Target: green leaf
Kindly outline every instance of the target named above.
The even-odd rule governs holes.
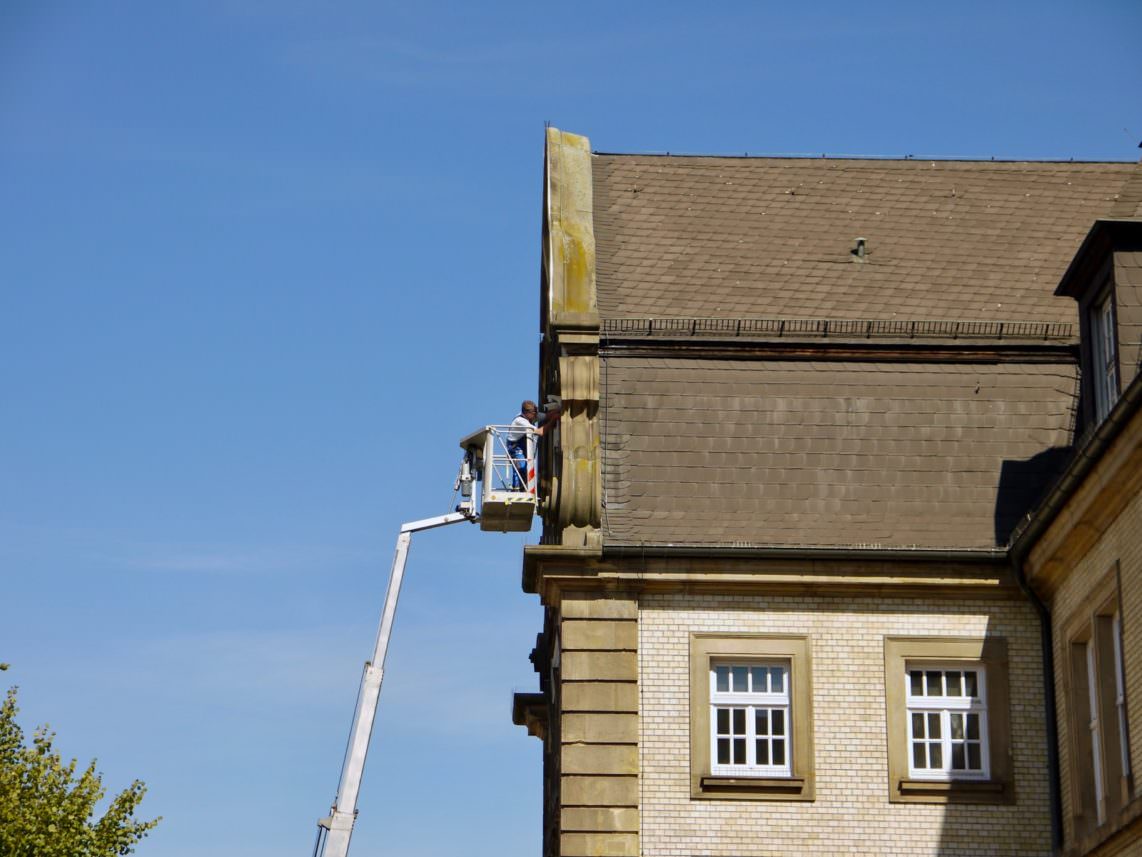
[[[111,799],[103,815],[95,819],[95,808],[107,792],[92,760],[77,776],[78,760],[64,761],[53,749],[54,734],[45,726],[37,727],[28,746],[18,722],[17,687],[9,689],[0,710],[0,855],[7,857],[110,857],[134,853],[134,848],[161,820],[139,821],[134,815],[146,791],[144,784],[137,780]]]

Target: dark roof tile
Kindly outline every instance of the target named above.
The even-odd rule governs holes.
[[[1076,377],[1072,366],[1055,364],[934,364],[675,359],[612,356],[604,359],[604,540],[611,544],[666,543],[836,546],[877,543],[889,546],[988,548],[1004,543],[1009,531],[1057,469],[1071,433]]]
[[[593,171],[599,309],[603,317],[734,317],[1074,321],[1074,302],[1051,295],[1054,287],[1093,219],[1112,211],[1142,210],[1142,170],[1130,163],[986,162],[673,157],[595,154]],[[865,262],[856,262],[851,252],[855,238],[866,237],[869,254]]]

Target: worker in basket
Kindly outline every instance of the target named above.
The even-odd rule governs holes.
[[[529,431],[537,436],[542,436],[546,428],[553,426],[559,419],[560,412],[558,408],[554,408],[540,418],[536,402],[526,399],[521,405],[520,412],[513,420],[507,434],[507,449],[512,461],[512,490],[523,490],[527,487],[529,466],[528,455],[528,437]]]

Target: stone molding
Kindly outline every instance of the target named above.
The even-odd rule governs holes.
[[[563,403],[544,517],[548,538],[561,544],[595,546],[600,544],[601,500],[600,438],[598,428],[599,392],[599,322],[595,274],[595,245],[593,222],[592,156],[587,138],[548,127],[545,158],[542,326],[544,341],[541,372],[543,395],[557,394]]]
[[[567,592],[560,611],[560,801],[561,805],[560,854],[564,857],[586,857],[590,855],[639,855],[639,743],[637,602],[631,594],[617,593],[603,599],[590,592]]]
[[[546,137],[545,180],[546,243],[543,249],[547,284],[547,325],[564,329],[579,328],[599,332],[595,277],[595,242],[593,230],[593,189],[590,145],[586,137],[548,127]]]
[[[524,547],[523,589],[540,595],[544,604],[559,606],[566,591],[592,592],[604,602],[614,593],[680,592],[733,595],[761,592],[772,594],[844,594],[856,597],[899,596],[964,598],[1023,599],[1008,562],[1003,557],[974,562],[867,559],[773,559],[720,557],[702,558],[605,558],[602,550],[544,545]]]

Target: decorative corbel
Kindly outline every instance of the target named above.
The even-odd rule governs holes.
[[[598,427],[599,389],[599,321],[596,292],[591,152],[587,138],[548,127],[546,140],[543,269],[543,377],[555,386],[544,390],[562,397],[562,411],[545,522],[563,545],[592,546],[600,545],[601,495],[600,441]]]

